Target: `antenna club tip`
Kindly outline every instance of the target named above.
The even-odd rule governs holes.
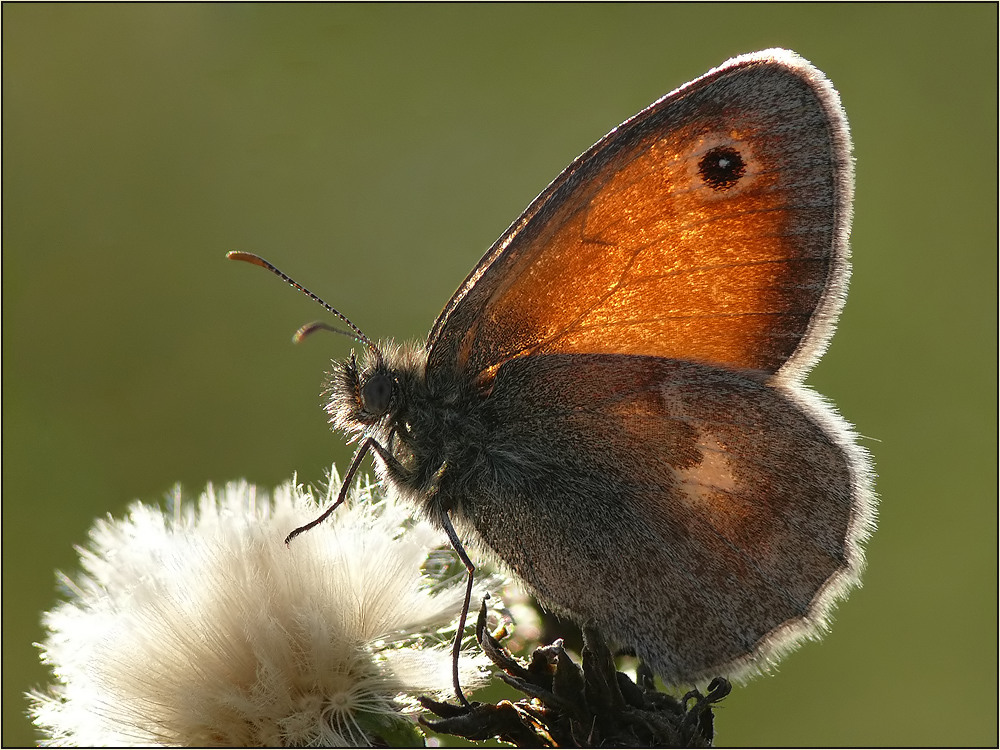
[[[353,338],[353,334],[342,331],[319,321],[316,321],[311,323],[303,325],[297,330],[293,336],[293,343],[298,344],[316,331],[321,329],[330,330],[337,333],[341,333]]]
[[[227,252],[226,257],[230,260],[238,260],[248,262],[257,265],[262,265],[262,260],[258,255],[242,251],[232,250]]]

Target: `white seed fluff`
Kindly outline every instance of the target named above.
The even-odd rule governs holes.
[[[415,695],[452,696],[450,640],[464,595],[464,574],[437,583],[421,572],[429,552],[443,543],[443,534],[390,499],[372,499],[370,488],[354,490],[348,507],[340,507],[326,523],[284,545],[285,534],[317,514],[317,501],[292,481],[276,489],[273,500],[245,482],[228,484],[220,493],[209,486],[196,505],[183,503],[177,490],[168,512],[136,502],[123,520],[101,519],[92,528],[88,546],[79,550],[83,574],[64,581],[69,598],[44,615],[48,636],[39,647],[56,680],[45,690],[30,693],[32,715],[47,745],[327,746],[368,744],[372,727],[399,727],[405,742],[420,741],[408,714]],[[482,681],[483,658],[462,654],[462,686],[473,689]]]

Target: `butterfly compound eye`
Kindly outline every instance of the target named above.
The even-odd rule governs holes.
[[[361,399],[364,410],[371,415],[380,416],[388,410],[392,394],[392,379],[384,373],[377,372],[365,380],[361,388]]]

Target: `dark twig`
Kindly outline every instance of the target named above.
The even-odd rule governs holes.
[[[502,631],[495,636],[487,631],[485,601],[477,623],[477,638],[484,652],[501,671],[500,678],[529,697],[513,702],[504,699],[497,704],[472,703],[468,708],[421,698],[423,706],[441,718],[436,720],[420,719],[429,729],[474,740],[494,738],[523,747],[710,747],[714,736],[712,706],[729,694],[731,687],[723,677],[712,680],[706,696],[694,689],[681,699],[654,690],[649,679],[637,685],[626,675],[616,670],[613,655],[597,629],[585,627],[582,667],[572,661],[560,642],[534,650],[527,668],[514,659],[498,640],[506,636]]]

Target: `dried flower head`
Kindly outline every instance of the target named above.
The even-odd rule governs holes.
[[[514,702],[478,703],[467,709],[423,698],[422,704],[441,719],[421,721],[432,729],[472,740],[493,738],[521,747],[711,747],[714,736],[713,706],[730,694],[731,684],[723,678],[714,678],[709,684],[705,695],[694,689],[680,698],[658,691],[649,670],[639,670],[638,683],[617,670],[612,652],[599,630],[591,625],[583,626],[582,668],[573,661],[560,640],[534,651],[527,666],[517,661],[502,642],[511,635],[504,624],[493,634],[486,628],[487,616],[485,605],[480,612],[476,632],[481,648],[499,669],[498,676],[527,697]]]
[[[355,488],[351,501],[327,522],[285,547],[284,535],[317,512],[315,499],[292,481],[276,489],[273,500],[244,482],[228,484],[220,493],[209,487],[195,505],[183,503],[177,489],[167,512],[136,502],[124,520],[102,519],[93,526],[88,547],[79,551],[84,573],[72,580],[63,576],[69,598],[43,617],[49,635],[39,646],[57,681],[46,690],[29,694],[33,718],[49,745],[221,745],[238,746],[357,745],[374,741],[408,745],[421,740],[407,712],[417,710],[416,695],[448,696],[452,692],[450,643],[464,594],[463,575],[436,582],[426,574],[428,557],[443,541],[441,533],[388,498],[373,499],[370,488]],[[481,681],[482,657],[462,656],[462,685],[475,688]]]

